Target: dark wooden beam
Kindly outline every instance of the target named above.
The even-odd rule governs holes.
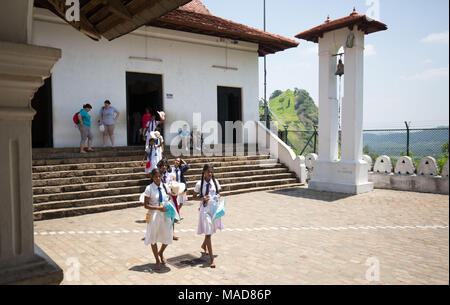
[[[133,16],[130,12],[123,4],[120,0],[104,0],[103,2],[107,7],[109,11],[122,18],[127,20],[131,20]]]
[[[51,10],[58,16],[71,25],[71,26],[87,35],[93,39],[98,40],[102,37],[100,34],[95,28],[87,19],[84,14],[80,14],[80,22],[72,21],[74,22],[68,22],[65,15],[69,7],[65,5],[65,0],[45,0]]]

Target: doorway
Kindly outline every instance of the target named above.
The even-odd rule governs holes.
[[[52,85],[51,76],[45,80],[44,85],[40,87],[36,93],[31,101],[31,106],[36,112],[36,113],[32,121],[32,148],[49,148],[53,147],[53,139],[52,116]]]
[[[127,123],[128,145],[131,146],[144,144],[142,137],[139,133],[139,129],[142,128],[142,117],[145,113],[145,109],[148,108],[153,115],[156,115],[158,121],[160,118],[156,111],[163,111],[163,100],[162,75],[157,74],[153,74],[130,72],[126,72],[127,104]],[[159,125],[162,134],[163,134],[162,125]]]
[[[225,143],[225,122],[228,121],[234,122],[238,121],[242,121],[242,88],[226,87],[218,86],[217,94],[218,94],[217,102],[218,104],[217,108],[218,110],[218,121],[222,128],[222,144],[232,144],[230,143]],[[233,144],[237,143],[236,142],[236,131],[234,128],[233,133]]]

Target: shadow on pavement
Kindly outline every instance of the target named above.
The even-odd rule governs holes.
[[[174,257],[167,259],[168,263],[172,265],[178,269],[183,269],[183,268],[200,266],[202,268],[209,268],[210,266],[210,260],[209,255],[207,255],[203,253],[201,258],[199,258],[191,254],[187,254],[176,257]],[[218,255],[214,255],[215,259]]]
[[[299,198],[303,198],[317,200],[321,201],[332,202],[344,199],[351,197],[356,196],[351,194],[336,193],[316,191],[305,188],[301,188],[297,187],[298,188],[291,188],[278,190],[270,191],[268,193],[287,196]]]
[[[156,270],[153,268],[157,265],[155,264],[144,264],[146,265],[135,266],[129,269],[130,271],[134,271],[139,272],[152,274],[155,273],[163,274],[161,273],[167,273],[171,271],[171,269],[166,265],[161,264],[161,270]]]

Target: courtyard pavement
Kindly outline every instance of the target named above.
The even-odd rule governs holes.
[[[201,255],[200,246],[204,237],[196,235],[198,211],[198,202],[188,203],[182,210],[183,221],[175,227],[180,240],[169,246],[165,254],[169,262],[160,272],[153,271],[154,260],[150,247],[146,247],[142,240],[145,234],[145,211],[143,207],[68,218],[35,222],[35,241],[65,272],[64,284],[276,284],[449,284],[449,196],[385,190],[376,190],[370,193],[352,196],[318,192],[299,187],[280,191],[268,191],[226,197],[226,215],[223,219],[225,230],[213,235],[213,249],[216,255],[217,269],[209,269],[209,257]]]

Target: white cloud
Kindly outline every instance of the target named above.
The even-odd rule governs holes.
[[[440,43],[449,44],[449,31],[445,31],[447,32],[438,33],[434,33],[430,34],[426,37],[421,40],[422,43]]]
[[[447,67],[443,67],[445,68],[441,68],[429,69],[417,74],[410,76],[404,77],[406,76],[402,76],[401,79],[406,80],[421,80],[425,81],[434,80],[438,80],[445,79],[449,77],[449,68]]]
[[[426,59],[424,62],[424,64],[432,64],[433,62],[434,61],[430,59]]]
[[[376,51],[374,45],[370,44],[368,44],[365,46],[364,53],[365,57],[373,56],[376,55]]]

